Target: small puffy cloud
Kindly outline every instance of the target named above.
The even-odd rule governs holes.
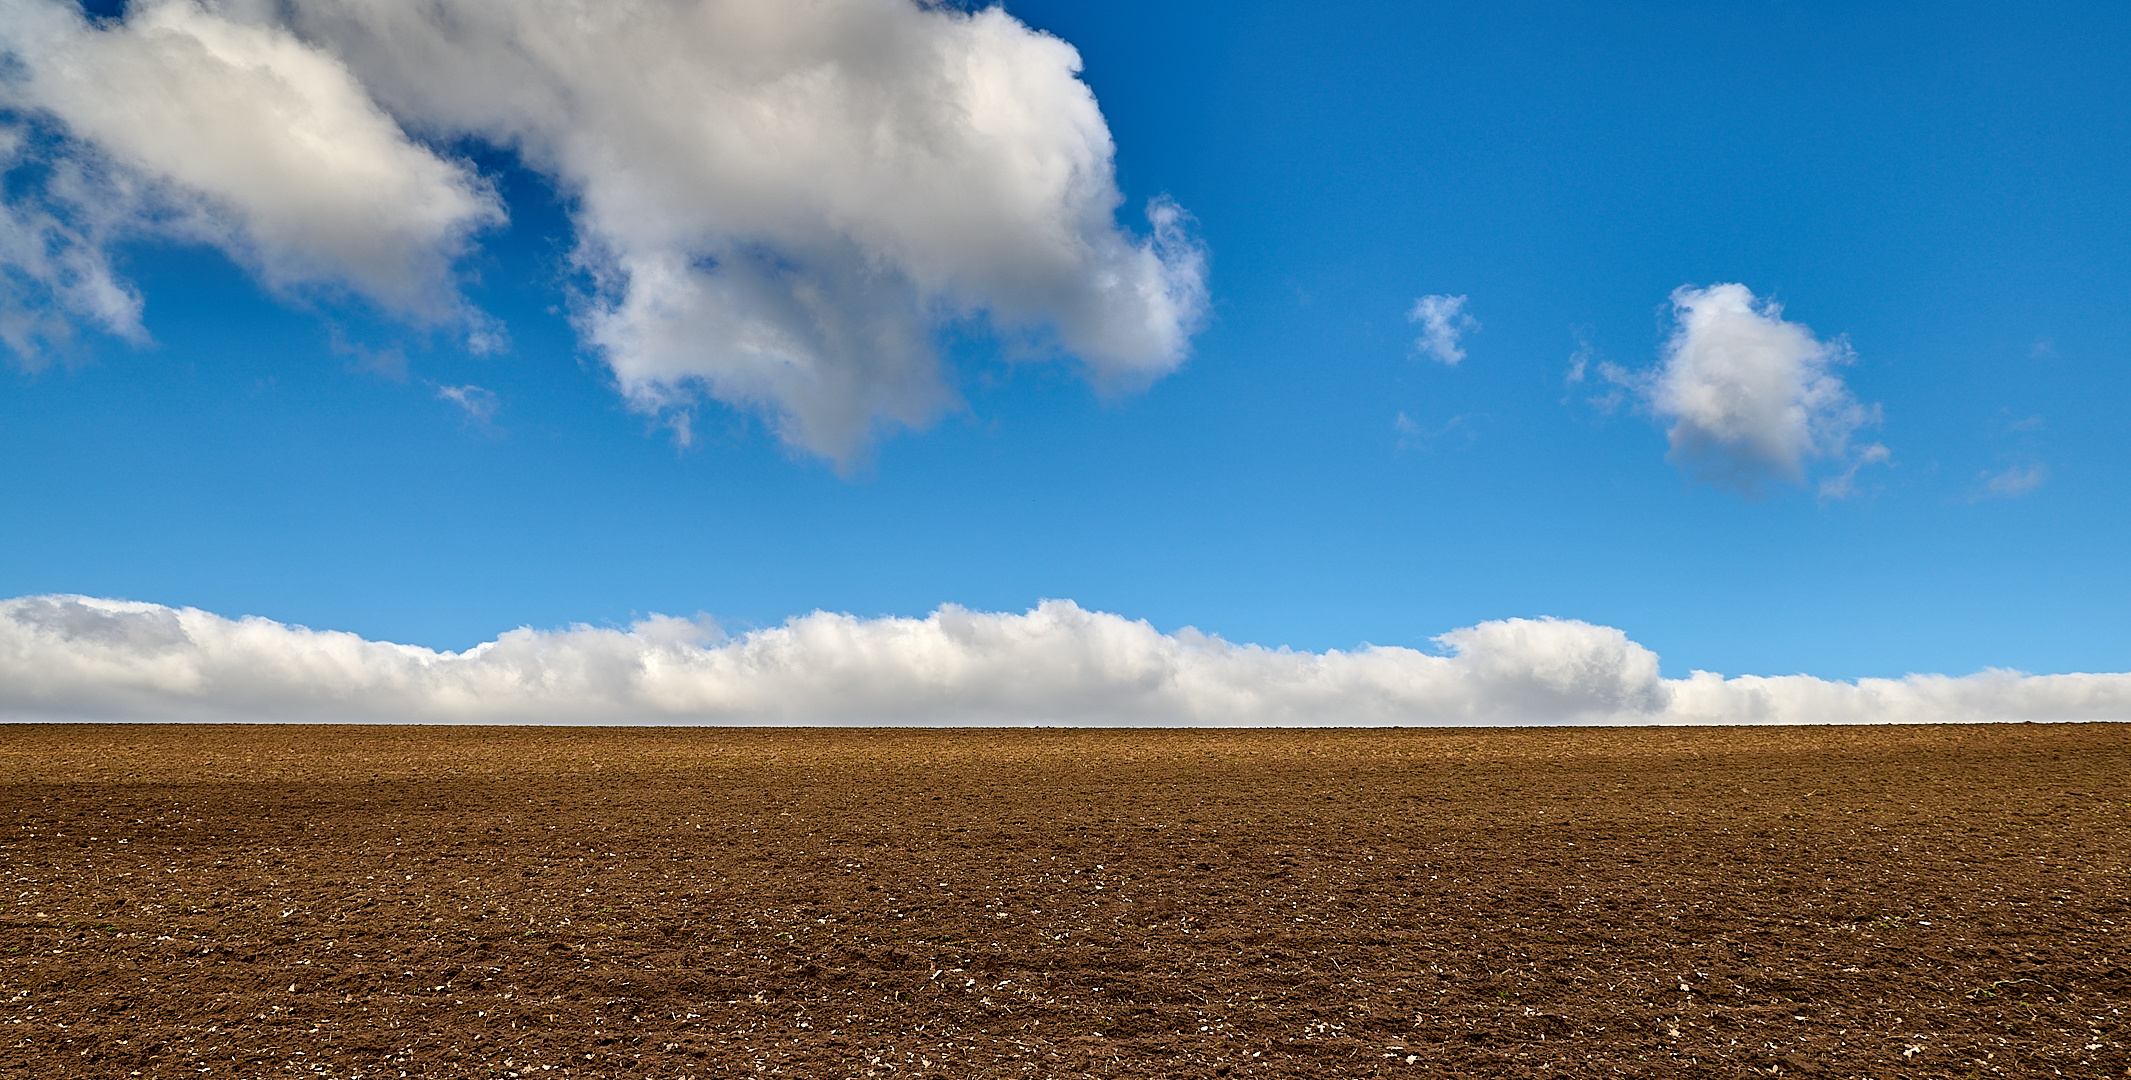
[[[442,652],[250,618],[232,620],[194,609],[72,596],[37,596],[0,601],[0,721],[81,719],[684,724],[1236,726],[1909,722],[2131,719],[2131,674],[2027,676],[2011,672],[1834,682],[1803,676],[1663,679],[1655,655],[1616,629],[1558,619],[1507,619],[1455,630],[1436,639],[1448,655],[1380,646],[1312,653],[1234,644],[1190,630],[1164,635],[1146,624],[1052,600],[1020,615],[943,607],[924,618],[862,618],[819,612],[732,639],[708,621],[654,617],[626,629],[517,630],[463,652]]]
[[[1421,336],[1415,340],[1415,350],[1447,365],[1454,366],[1466,357],[1460,342],[1463,335],[1481,329],[1481,324],[1464,311],[1469,298],[1464,295],[1426,295],[1417,299],[1408,314],[1409,321],[1421,325]]]
[[[338,282],[401,311],[461,310],[448,271],[470,235],[502,213],[484,181],[431,147],[469,139],[511,151],[565,190],[574,209],[575,264],[588,286],[575,321],[630,403],[684,430],[704,397],[761,413],[791,445],[847,462],[884,427],[921,427],[958,403],[934,344],[943,327],[977,319],[994,328],[1015,357],[1069,353],[1097,386],[1132,389],[1180,365],[1206,310],[1206,256],[1183,209],[1165,198],[1146,204],[1144,235],[1121,228],[1112,139],[1072,47],[992,7],[972,12],[918,0],[717,0],[588,6],[566,0],[142,0],[118,23],[91,23],[66,0],[0,0],[5,109],[52,118],[83,151],[163,191],[195,234],[230,249],[276,286]],[[72,305],[127,326],[127,293],[95,292],[106,273],[88,264],[73,270],[32,267],[49,290],[78,281]],[[471,314],[474,347],[496,338]],[[73,248],[95,253],[99,238],[84,235]]]
[[[131,187],[150,189],[161,216],[148,198],[98,200],[97,208],[122,220],[96,239],[107,242],[121,232],[168,231],[221,245],[277,289],[322,285],[354,289],[389,309],[426,318],[448,317],[459,307],[448,268],[472,231],[501,219],[495,198],[471,170],[410,139],[338,59],[279,27],[235,22],[192,0],[147,0],[131,5],[123,22],[91,24],[76,6],[51,0],[0,0],[0,50],[10,62],[0,81],[0,103],[11,112],[55,120],[74,145],[62,152],[79,168],[116,173]],[[84,250],[96,247],[84,237],[71,245]]]
[[[1889,458],[1883,445],[1851,446],[1855,432],[1878,421],[1878,407],[1859,404],[1834,369],[1852,359],[1842,340],[1822,341],[1806,326],[1783,319],[1780,305],[1758,299],[1742,284],[1717,284],[1706,288],[1680,287],[1670,296],[1676,325],[1655,370],[1643,373],[1601,368],[1606,379],[1636,392],[1659,418],[1669,421],[1670,458],[1694,478],[1754,494],[1765,480],[1803,483],[1808,462],[1826,459],[1846,469],[1822,494],[1835,498],[1852,491],[1856,468]]]

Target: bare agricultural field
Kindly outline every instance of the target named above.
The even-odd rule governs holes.
[[[2131,1076],[2131,727],[2098,725],[1867,728],[1301,731],[810,730],[120,726],[0,726],[0,1077],[1340,1077]]]

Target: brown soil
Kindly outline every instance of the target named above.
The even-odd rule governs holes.
[[[1896,728],[1114,732],[74,726],[0,726],[0,1077],[656,1077],[2047,1076],[2131,1076],[2131,726],[2099,725]]]

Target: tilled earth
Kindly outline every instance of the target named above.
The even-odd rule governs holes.
[[[2098,725],[1858,728],[1316,731],[927,731],[125,726],[0,726],[0,1077],[1340,1077],[2131,1076],[2131,727]]]

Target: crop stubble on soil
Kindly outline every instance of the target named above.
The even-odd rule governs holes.
[[[2021,725],[1882,728],[1118,732],[107,726],[0,726],[0,1076],[446,1077],[1487,1076],[2127,1076],[2131,727]]]

